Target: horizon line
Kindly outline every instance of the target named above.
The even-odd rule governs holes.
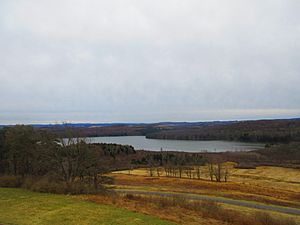
[[[79,125],[83,124],[98,125],[106,124],[115,125],[119,124],[123,125],[134,124],[143,124],[147,125],[152,124],[173,123],[200,123],[221,122],[232,122],[253,121],[260,121],[269,120],[267,121],[276,120],[300,120],[300,117],[287,117],[285,118],[268,118],[248,119],[225,119],[207,120],[187,121],[167,121],[147,122],[93,122],[89,121],[83,122],[82,121],[76,122],[63,122],[37,123],[22,123],[4,124],[0,124],[0,126],[8,126],[23,125],[40,126],[44,125],[45,126],[50,125],[54,126],[69,125]]]

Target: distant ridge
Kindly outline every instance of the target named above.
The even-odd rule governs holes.
[[[229,124],[239,122],[260,121],[272,121],[293,120],[300,120],[300,118],[288,118],[286,119],[267,119],[245,120],[230,120],[226,121],[220,120],[210,121],[188,122],[176,122],[168,121],[164,122],[144,123],[136,123],[132,122],[126,123],[127,122],[109,123],[74,123],[48,124],[27,124],[36,128],[59,127],[79,127],[77,128],[83,127],[81,128],[88,127],[100,127],[121,126],[138,126],[153,125],[160,126],[158,125],[164,126],[162,125],[173,126],[196,126],[208,124]],[[0,127],[13,126],[15,126],[13,124],[11,125],[0,125]]]
[[[84,128],[89,127],[101,127],[120,126],[137,126],[154,125],[158,126],[162,125],[173,126],[195,126],[207,124],[227,124],[236,122],[238,121],[209,121],[205,122],[167,122],[147,123],[73,123],[53,124],[28,124],[36,128],[41,128],[46,127],[44,128],[51,127],[76,127],[80,128],[80,127]],[[14,126],[12,125],[0,125],[1,126]]]

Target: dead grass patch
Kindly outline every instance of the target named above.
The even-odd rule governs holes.
[[[242,199],[261,202],[271,204],[276,204],[284,206],[293,206],[300,207],[300,204],[295,200],[299,199],[299,194],[300,192],[280,189],[275,186],[271,187],[267,186],[266,187],[253,184],[249,183],[235,182],[224,182],[220,183],[204,180],[188,179],[165,177],[158,177],[154,178],[140,175],[130,175],[121,173],[121,174],[114,173],[110,175],[113,176],[115,180],[115,185],[140,186],[159,188],[166,188],[170,191],[188,192],[198,194],[207,194],[238,199]]]
[[[117,207],[124,208],[134,211],[156,216],[162,219],[166,219],[181,224],[191,225],[194,224],[217,224],[224,225],[226,224],[237,225],[296,225],[295,221],[289,218],[282,218],[271,216],[270,214],[259,212],[249,214],[241,213],[235,210],[227,209],[217,203],[206,201],[194,201],[179,197],[169,197],[149,196],[135,195],[131,194],[119,195],[116,194],[111,196],[99,196],[92,195],[83,197],[84,199],[98,203],[114,205]]]

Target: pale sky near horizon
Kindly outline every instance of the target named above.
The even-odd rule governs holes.
[[[113,0],[109,1],[95,0],[0,0],[0,124],[74,122],[147,122],[170,121],[193,121],[300,117],[300,0],[163,0]]]

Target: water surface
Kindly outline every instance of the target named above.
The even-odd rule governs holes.
[[[238,142],[222,141],[206,141],[184,140],[170,140],[152,139],[148,139],[143,136],[118,136],[116,137],[96,137],[88,138],[89,142],[94,143],[113,143],[127,145],[131,145],[137,150],[144,150],[159,151],[162,149],[165,151],[174,151],[197,152],[213,152],[236,151],[249,151],[265,147],[263,144],[251,143]]]

